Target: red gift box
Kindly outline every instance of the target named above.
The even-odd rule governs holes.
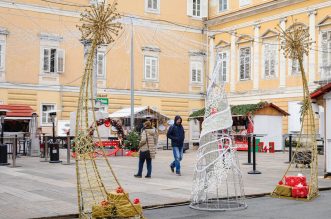
[[[308,194],[308,186],[295,186],[297,187],[293,187],[292,190],[292,197],[295,198],[306,198]]]
[[[304,186],[305,186],[307,185],[306,181],[306,177],[304,176],[285,176],[285,185],[286,185],[290,186],[295,187],[300,184]]]

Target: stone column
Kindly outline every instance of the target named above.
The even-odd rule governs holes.
[[[231,57],[230,64],[231,68],[230,75],[230,92],[234,92],[235,90],[235,76],[237,59],[236,58],[236,33],[235,31],[231,33]]]
[[[316,65],[315,56],[316,40],[315,23],[316,11],[311,11],[308,13],[309,17],[309,32],[312,44],[311,45],[309,55],[309,85],[312,85],[314,82],[316,78],[315,77],[315,63]]]
[[[284,50],[280,49],[280,53],[279,72],[279,79],[280,83],[279,87],[281,88],[285,88],[286,86],[286,59],[284,55]],[[286,29],[286,23],[287,19],[286,18],[282,18],[281,20],[280,18],[280,28],[284,30]]]
[[[259,43],[260,27],[262,27],[258,24],[254,26],[254,33],[253,52],[253,59],[254,57],[253,64],[252,72],[253,80],[253,90],[258,90],[259,88],[260,67],[260,56]]]

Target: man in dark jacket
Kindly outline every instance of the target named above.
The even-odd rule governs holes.
[[[182,160],[183,156],[183,149],[185,134],[184,129],[182,125],[182,119],[178,114],[175,118],[174,123],[169,129],[167,133],[167,137],[171,139],[172,146],[173,150],[174,160],[170,165],[171,171],[174,172],[176,167],[176,175],[180,176],[181,175],[180,168],[180,161]]]

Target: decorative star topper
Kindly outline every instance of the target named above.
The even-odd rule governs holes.
[[[307,55],[309,54],[309,49],[312,43],[310,39],[309,30],[306,28],[301,24],[296,21],[295,21],[293,25],[292,26],[285,30],[284,30],[278,26],[278,28],[275,28],[280,32],[281,38],[281,49],[283,49],[285,57],[298,60],[298,59],[303,57],[304,54]]]
[[[82,25],[78,27],[82,34],[82,40],[91,42],[95,40],[97,45],[105,44],[109,44],[115,41],[114,39],[118,34],[119,30],[123,28],[120,23],[115,21],[120,18],[120,14],[118,13],[116,7],[118,2],[114,1],[113,3],[106,6],[104,2],[93,5],[84,11],[81,15],[81,19]]]

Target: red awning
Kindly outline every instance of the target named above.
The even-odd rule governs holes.
[[[331,83],[329,83],[319,88],[315,91],[312,93],[311,94],[311,98],[314,99],[318,98],[319,96],[323,95],[328,92],[331,91]]]
[[[8,110],[6,117],[32,117],[33,112],[34,113],[33,109],[29,106],[25,105],[0,105],[0,110]]]

